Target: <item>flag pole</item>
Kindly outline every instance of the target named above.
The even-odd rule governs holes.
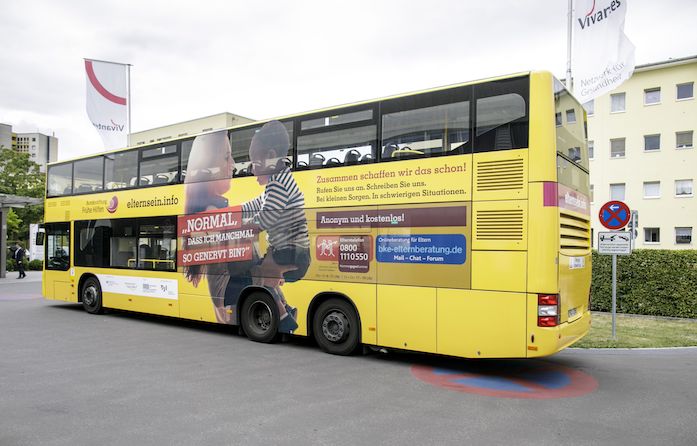
[[[568,10],[567,33],[567,61],[566,82],[566,86],[569,91],[572,91],[573,87],[573,80],[571,67],[572,47],[572,27],[573,5],[573,0],[568,0]]]
[[[127,96],[128,110],[127,117],[128,115],[127,123],[128,127],[127,138],[127,146],[130,146],[131,122],[131,81],[130,76],[131,68],[131,64],[128,64],[127,77]]]

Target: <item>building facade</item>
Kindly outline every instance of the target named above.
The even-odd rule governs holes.
[[[7,124],[0,123],[0,148],[14,148],[15,144],[12,131],[12,126]]]
[[[252,122],[254,120],[234,114],[225,112],[218,114],[151,129],[129,134],[128,141],[128,147],[154,143],[215,130],[221,129]]]
[[[605,231],[598,219],[599,206],[610,200],[624,201],[631,209],[639,212],[638,236],[634,247],[644,249],[696,249],[697,245],[694,238],[697,227],[697,197],[693,194],[697,176],[697,150],[694,146],[694,138],[697,127],[697,103],[694,84],[697,79],[697,56],[644,65],[636,67],[634,75],[617,89],[586,104],[588,115],[588,138],[589,142],[592,226],[595,238],[598,231]]]
[[[23,153],[28,153],[31,160],[38,164],[41,172],[46,172],[46,164],[57,160],[58,144],[58,140],[55,136],[38,133],[13,133],[11,125],[5,124],[0,124],[0,146]]]
[[[31,160],[38,164],[41,172],[46,172],[46,164],[57,160],[58,144],[58,140],[55,136],[47,135],[40,133],[17,133],[15,150],[24,153],[28,153]]]

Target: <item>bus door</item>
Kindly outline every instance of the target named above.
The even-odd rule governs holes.
[[[77,302],[77,296],[74,289],[71,274],[72,263],[71,258],[70,242],[71,226],[71,222],[62,222],[58,223],[46,223],[44,240],[38,239],[43,237],[37,237],[37,243],[43,241],[45,249],[43,279],[42,288],[44,297],[48,299],[62,300],[66,301]]]

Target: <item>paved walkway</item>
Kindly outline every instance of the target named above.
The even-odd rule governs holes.
[[[35,282],[41,282],[42,278],[42,271],[26,271],[26,277],[22,279],[18,279],[18,272],[14,271],[8,271],[5,278],[0,278],[0,286],[8,284],[24,283]]]

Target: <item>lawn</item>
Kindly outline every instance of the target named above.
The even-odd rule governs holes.
[[[677,319],[657,318],[646,316],[630,316],[621,314],[617,315],[616,340],[612,340],[611,331],[612,323],[611,314],[594,312],[592,316],[592,327],[588,335],[572,346],[580,348],[638,348],[692,346],[697,346],[697,319]]]

